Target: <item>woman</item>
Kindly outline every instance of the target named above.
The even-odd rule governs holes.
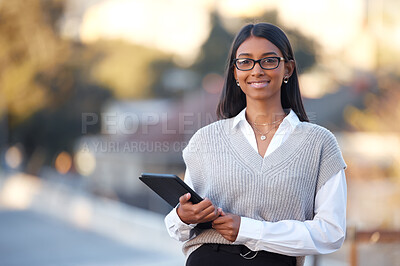
[[[220,120],[200,129],[193,136],[182,154],[186,164],[185,182],[206,200],[194,205],[189,202],[190,194],[180,197],[180,204],[168,214],[165,220],[170,236],[184,242],[183,251],[187,257],[186,265],[303,265],[305,255],[330,253],[340,248],[345,236],[346,193],[345,164],[335,138],[328,130],[309,122],[302,103],[293,51],[285,33],[277,27],[267,23],[244,26],[235,38],[232,45],[226,71],[224,88],[217,110]],[[196,224],[212,221],[211,229],[199,229]]]

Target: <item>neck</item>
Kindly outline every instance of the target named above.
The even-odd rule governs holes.
[[[269,124],[275,122],[275,121],[283,119],[286,115],[279,101],[279,104],[271,104],[263,102],[252,102],[250,105],[247,101],[246,115],[246,119],[251,123],[265,124]]]

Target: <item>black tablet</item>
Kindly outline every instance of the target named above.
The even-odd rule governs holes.
[[[190,201],[194,204],[200,203],[203,199],[194,191],[182,180],[178,176],[170,174],[143,173],[142,173],[139,179],[147,185],[151,189],[167,202],[173,207],[176,207],[179,202],[179,198],[186,193],[190,193],[191,195]],[[211,223],[205,223],[203,224],[198,224],[197,228],[198,227],[202,229],[211,228]]]
[[[173,207],[176,207],[179,202],[179,198],[186,193],[190,193],[191,195],[190,201],[194,204],[198,203],[203,200],[199,195],[195,192],[181,179],[178,176],[170,174],[141,173],[143,174],[138,178],[143,182],[150,188]]]

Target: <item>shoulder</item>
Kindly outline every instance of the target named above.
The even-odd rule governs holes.
[[[300,126],[308,129],[308,143],[321,152],[325,154],[331,154],[340,153],[340,148],[336,138],[332,132],[324,127],[319,125],[307,122],[302,122],[297,126]]]
[[[303,129],[307,131],[311,135],[312,135],[314,140],[319,139],[317,140],[326,141],[336,141],[336,138],[332,132],[326,128],[319,125],[308,122],[301,122],[298,126]]]

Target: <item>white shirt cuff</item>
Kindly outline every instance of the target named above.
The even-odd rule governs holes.
[[[256,246],[258,242],[261,238],[262,236],[263,226],[263,222],[245,217],[241,217],[240,227],[239,230],[237,238],[235,242],[235,244],[244,244],[250,248],[251,249],[255,249]]]
[[[172,211],[171,212],[171,216],[169,217],[171,222],[175,223],[176,226],[181,229],[192,229],[197,225],[195,224],[187,224],[182,221],[177,213],[177,208],[176,208]]]

